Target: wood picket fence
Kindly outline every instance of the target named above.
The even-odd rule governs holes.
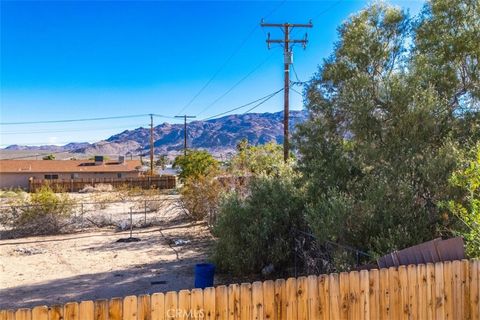
[[[479,284],[480,263],[477,259],[432,264],[403,266],[394,268],[335,274],[294,278],[271,281],[216,286],[213,288],[186,290],[103,300],[68,303],[63,306],[40,306],[32,309],[4,310],[0,311],[0,320],[141,320],[200,319],[236,319],[240,320],[255,319],[313,319],[317,320],[330,319],[382,319],[443,319],[476,320],[480,319]]]

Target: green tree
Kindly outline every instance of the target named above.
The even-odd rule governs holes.
[[[168,157],[165,155],[160,155],[159,159],[155,162],[155,166],[160,167],[163,171],[168,163]]]
[[[43,157],[42,156],[42,160],[55,160],[56,158],[54,154],[51,154],[47,155]]]
[[[186,155],[177,156],[173,164],[173,168],[179,168],[180,172],[179,176],[182,180],[186,180],[188,178],[195,178],[200,176],[204,176],[208,175],[217,170],[218,170],[219,166],[218,161],[214,159],[212,155],[206,151],[200,150],[189,150]]]
[[[450,181],[453,186],[462,190],[463,197],[457,200],[450,200],[445,203],[445,207],[462,222],[459,234],[463,236],[466,242],[466,251],[469,256],[473,258],[480,258],[480,143],[477,143],[476,147],[468,153],[467,157],[461,164],[459,168],[452,175]]]
[[[305,187],[308,205],[307,218],[318,238],[350,245],[376,256],[440,236],[451,221],[444,219],[437,205],[449,195],[449,175],[457,165],[459,149],[466,148],[479,139],[478,88],[478,51],[479,19],[478,2],[436,0],[426,4],[423,14],[417,21],[410,19],[402,10],[383,4],[375,4],[353,16],[339,28],[340,39],[337,43],[333,54],[323,63],[307,89],[306,101],[310,116],[308,121],[298,129],[296,141],[300,156],[298,167],[302,174],[302,183]],[[451,23],[449,15],[458,5],[469,15]],[[444,48],[454,48],[458,48],[440,59],[435,55]],[[462,34],[463,46],[452,36],[443,36],[443,32]]]
[[[237,175],[277,175],[286,170],[289,170],[292,166],[293,162],[293,158],[287,163],[284,162],[283,157],[283,150],[282,146],[272,142],[263,145],[255,146],[249,145],[247,140],[243,139],[237,146],[237,153],[231,160],[228,168],[231,173]]]

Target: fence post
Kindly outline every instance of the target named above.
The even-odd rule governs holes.
[[[133,218],[132,207],[130,207],[130,238],[132,238],[133,226]]]
[[[144,223],[146,226],[147,222],[147,200],[145,200],[144,203]]]

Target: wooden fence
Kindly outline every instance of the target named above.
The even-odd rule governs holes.
[[[47,308],[42,306],[31,309],[8,310],[0,311],[0,320],[60,320],[127,320],[208,319],[296,319],[300,320],[307,319],[354,319],[443,319],[480,320],[479,287],[480,262],[473,260],[458,261],[441,263],[366,271],[294,278],[282,280],[237,284],[212,288],[188,290],[94,301],[86,301]]]
[[[124,186],[135,187],[146,189],[154,188],[159,189],[172,189],[176,187],[176,177],[172,175],[164,175],[162,176],[152,176],[118,179],[111,178],[97,179],[83,179],[61,180],[37,180],[33,179],[29,180],[29,192],[34,192],[43,186],[48,186],[56,192],[77,192],[87,186],[96,186],[102,184],[112,185],[113,188],[124,187]]]

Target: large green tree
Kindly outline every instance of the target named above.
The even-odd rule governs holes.
[[[329,240],[359,248],[376,256],[442,235],[455,221],[442,218],[437,203],[448,197],[449,187],[448,180],[457,163],[456,156],[460,148],[470,148],[479,137],[479,69],[479,2],[467,0],[435,0],[427,3],[419,19],[413,19],[400,9],[383,4],[374,4],[352,17],[339,28],[340,38],[332,55],[323,62],[307,89],[306,103],[310,114],[309,120],[299,128],[296,139],[301,161],[299,165],[308,199],[307,219],[319,240]]]

